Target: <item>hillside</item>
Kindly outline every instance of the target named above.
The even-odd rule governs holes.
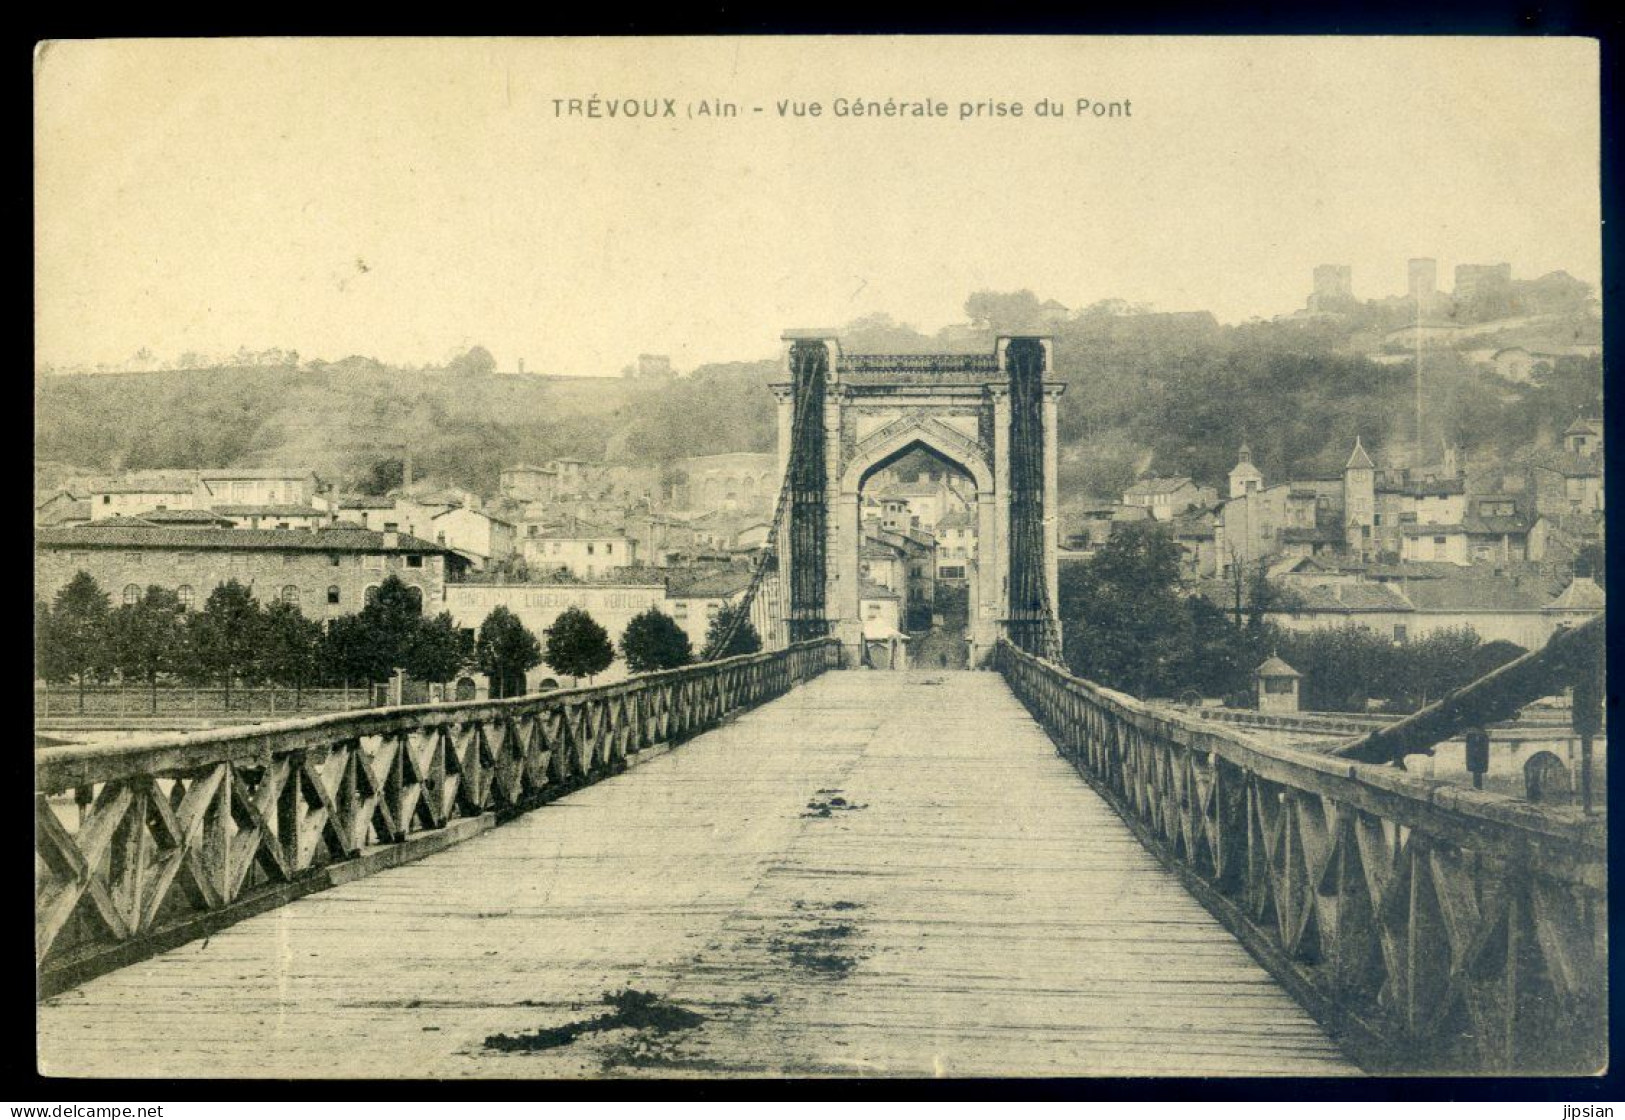
[[[703,367],[680,381],[656,384],[613,378],[563,378],[493,374],[475,377],[354,366],[317,370],[256,366],[119,374],[40,377],[35,383],[36,459],[60,461],[86,471],[307,464],[342,486],[363,477],[373,462],[402,456],[409,448],[420,471],[475,489],[493,489],[503,464],[564,456],[599,459],[614,445],[625,459],[651,462],[674,455],[771,448],[773,402],[766,390],[775,362]]]
[[[779,375],[774,359],[704,366],[673,382],[390,370],[364,358],[315,367],[232,366],[169,372],[41,377],[36,382],[36,460],[56,460],[83,470],[305,464],[344,487],[370,476],[372,465],[410,453],[421,473],[488,492],[506,463],[562,457],[647,463],[727,451],[769,451],[776,445],[775,404],[765,386]],[[1268,479],[1339,470],[1357,434],[1374,450],[1411,443],[1416,375],[1411,361],[1385,364],[1350,351],[1359,323],[1256,322],[1224,327],[1206,313],[1159,314],[1108,301],[1052,325],[1058,376],[1069,384],[1060,406],[1061,482],[1066,496],[1115,496],[1142,471],[1185,475],[1221,489],[1238,445],[1246,439]],[[1427,454],[1448,440],[1467,456],[1502,455],[1559,433],[1579,412],[1600,412],[1603,367],[1597,357],[1564,356],[1537,368],[1532,384],[1506,383],[1463,351],[1429,351],[1422,364]],[[984,346],[1035,298],[979,293],[966,303],[975,325],[929,336],[880,315],[847,325],[842,342],[847,351],[961,349]]]

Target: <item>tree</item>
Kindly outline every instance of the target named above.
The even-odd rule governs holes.
[[[341,685],[347,688],[352,681],[371,682],[371,647],[365,627],[359,616],[351,614],[329,620],[318,644],[316,655],[316,678],[328,685]]]
[[[1042,304],[1031,290],[1024,289],[1016,292],[1004,293],[986,290],[978,291],[968,297],[964,306],[965,313],[975,326],[994,330],[1032,327],[1038,320]]]
[[[423,624],[421,590],[406,585],[398,576],[392,575],[383,581],[373,599],[364,606],[358,616],[366,635],[366,658],[360,667],[369,681],[387,680],[397,668],[405,667]]]
[[[607,631],[581,608],[571,607],[558,616],[545,632],[546,640],[545,658],[551,669],[578,680],[582,677],[590,678],[607,668],[614,660],[614,649]]]
[[[487,349],[482,346],[476,345],[463,354],[456,357],[448,364],[448,372],[464,377],[488,376],[496,370],[496,361]]]
[[[212,677],[220,680],[225,690],[225,705],[230,708],[232,685],[238,680],[251,680],[258,670],[266,616],[246,586],[233,579],[212,590],[203,610],[188,618],[188,647],[194,675],[206,679]]]
[[[489,676],[498,696],[507,696],[524,691],[524,674],[542,661],[541,645],[520,619],[505,607],[498,606],[490,612],[480,627],[475,645],[475,662],[480,670]]]
[[[296,692],[296,706],[300,702],[302,690],[316,678],[318,670],[318,654],[323,636],[320,624],[305,617],[296,605],[278,600],[265,610],[261,668],[267,678],[277,684],[294,688]]]
[[[382,496],[404,485],[404,462],[399,458],[386,458],[370,462],[364,475],[354,486],[358,493],[371,496]]]
[[[675,668],[693,662],[693,650],[689,637],[673,618],[652,607],[634,617],[628,624],[621,640],[621,651],[630,672],[639,673]]]
[[[432,619],[421,621],[403,664],[407,673],[415,679],[443,683],[449,680],[470,663],[474,655],[474,638],[457,626],[449,612],[443,612]]]
[[[79,687],[79,708],[83,711],[85,689],[90,679],[103,679],[112,666],[108,637],[111,599],[89,574],[81,570],[56,594],[48,615],[43,616],[44,630],[38,637],[40,647],[39,668],[44,679],[51,682],[75,680]]]
[[[702,659],[708,661],[760,652],[763,644],[760,635],[748,617],[741,618],[738,627],[734,629],[731,638],[727,637],[729,629],[743,604],[724,605],[710,621],[707,630],[706,642]],[[722,647],[726,638],[726,648]]]
[[[186,651],[185,609],[174,591],[154,585],[137,602],[121,605],[110,617],[110,644],[113,661],[126,681],[142,680],[149,688],[152,713],[157,711],[157,683],[160,676],[176,671],[181,667]]]

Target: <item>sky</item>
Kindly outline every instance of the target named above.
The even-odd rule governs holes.
[[[1074,308],[1115,297],[1169,311],[1207,309],[1228,323],[1303,307],[1316,263],[1349,263],[1360,298],[1403,293],[1407,257],[1437,257],[1444,287],[1457,263],[1510,262],[1517,278],[1563,269],[1594,285],[1601,279],[1597,44],[1575,39],[818,38],[719,39],[66,41],[46,45],[35,58],[36,360],[61,366],[123,363],[144,346],[161,358],[277,347],[331,360],[358,353],[393,363],[437,362],[478,343],[507,371],[614,376],[640,352],[669,353],[677,367],[774,355],[784,328],[831,326],[880,311],[928,332],[958,320],[970,291],[1030,289]],[[835,116],[836,99],[946,104],[947,116]],[[1022,117],[961,116],[963,104],[1022,102]],[[659,116],[608,116],[607,101],[651,101]],[[1126,104],[1115,116],[1077,115],[1077,101]],[[780,102],[821,103],[820,117],[780,116]],[[688,115],[719,100],[739,106],[737,117]],[[597,97],[599,116],[571,115],[568,101]],[[1034,116],[1038,101],[1059,104],[1064,116]]]

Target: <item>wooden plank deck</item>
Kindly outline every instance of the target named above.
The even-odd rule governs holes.
[[[726,1075],[1357,1075],[1320,1029],[1136,841],[1108,807],[1073,774],[996,674],[923,672],[833,672],[676,750],[426,860],[315,895],[45,1001],[38,1010],[41,1071],[58,1076],[547,1077]],[[663,1032],[658,1017],[616,1018],[602,996],[630,989],[654,994],[659,1009],[703,1015],[696,1025]],[[537,1051],[487,1042],[576,1024],[574,1041]]]

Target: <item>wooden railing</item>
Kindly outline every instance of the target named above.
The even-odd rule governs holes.
[[[1001,641],[995,665],[1080,774],[1112,803],[1137,835],[1367,1069],[1445,1072],[1597,1072],[1607,1064],[1606,832],[1598,819],[1418,778],[1391,768],[1268,745],[1238,730],[1167,712],[1073,676]]]
[[[638,677],[608,685],[499,700],[384,708],[197,733],[156,736],[115,746],[46,748],[36,751],[36,958],[44,995],[319,889],[428,854],[506,818],[625,768],[637,752],[697,735],[736,711],[773,699],[840,662],[839,642],[821,641]]]

